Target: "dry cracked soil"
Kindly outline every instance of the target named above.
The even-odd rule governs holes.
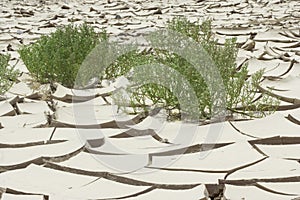
[[[22,73],[19,79],[3,97],[0,102],[0,196],[2,200],[82,199],[118,199],[131,200],[180,199],[197,200],[201,199],[256,200],[293,200],[300,199],[300,83],[300,2],[296,0],[191,0],[184,1],[168,0],[161,1],[125,0],[108,1],[98,0],[68,1],[32,0],[0,0],[0,52],[11,54],[11,64],[16,66]],[[20,45],[34,42],[42,35],[55,31],[56,27],[72,22],[78,24],[86,21],[98,31],[106,29],[114,41],[122,43],[138,39],[143,46],[142,34],[164,28],[165,22],[176,16],[184,16],[193,21],[207,17],[213,19],[213,32],[221,45],[227,38],[236,37],[239,47],[237,66],[247,63],[251,74],[265,67],[265,78],[261,85],[261,89],[274,88],[272,95],[281,99],[278,111],[264,118],[251,120],[224,122],[200,126],[181,122],[161,121],[160,113],[131,115],[117,112],[116,107],[109,104],[111,100],[107,94],[117,89],[118,84],[114,82],[104,88],[98,88],[79,92],[57,84],[55,91],[50,93],[50,100],[43,97],[50,90],[48,85],[29,86],[29,75],[17,52]],[[217,131],[218,136],[216,140],[210,141],[206,138]],[[194,138],[189,140],[183,138]]]

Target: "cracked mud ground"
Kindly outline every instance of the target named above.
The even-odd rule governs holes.
[[[300,63],[300,2],[295,0],[241,0],[155,1],[151,2],[139,0],[135,1],[118,0],[109,2],[92,0],[80,1],[32,1],[2,0],[0,4],[0,51],[12,54],[11,63],[24,73],[0,101],[0,192],[2,200],[23,199],[35,200],[42,199],[122,199],[127,200],[180,199],[214,199],[247,200],[260,199],[285,200],[300,199]],[[48,85],[29,86],[28,72],[16,51],[20,45],[36,41],[41,35],[53,32],[57,26],[72,22],[80,24],[85,20],[99,31],[104,27],[113,39],[121,43],[141,38],[143,33],[154,31],[163,28],[166,21],[176,16],[184,16],[193,21],[207,17],[213,19],[213,30],[220,44],[224,43],[225,38],[236,37],[240,48],[237,61],[238,66],[248,62],[249,74],[265,67],[265,78],[261,85],[262,90],[275,87],[272,94],[282,100],[278,111],[266,118],[244,121],[235,121],[199,126],[177,122],[165,122],[161,126],[159,113],[132,115],[117,113],[116,108],[108,103],[110,99],[107,94],[117,89],[117,83],[113,83],[105,88],[89,90],[74,97],[75,92],[58,84],[52,93]],[[213,133],[217,129],[221,136],[213,143],[208,143],[206,136]],[[182,137],[188,137],[193,133],[194,139],[186,142]],[[90,113],[84,111],[93,111],[93,120],[89,120]],[[44,98],[47,92],[51,92],[49,100]],[[78,102],[72,104],[72,98],[76,98]],[[206,151],[212,147],[214,151]]]

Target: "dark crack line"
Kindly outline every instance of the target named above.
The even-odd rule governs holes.
[[[231,126],[238,132],[241,134],[252,138],[258,139],[260,138],[251,135],[243,132],[240,130],[234,125],[233,124],[231,121],[228,121]]]
[[[84,187],[92,184],[96,182],[102,178],[103,177],[100,177],[96,178],[96,179],[85,184],[80,187]]]
[[[257,161],[244,165],[231,170],[225,175],[224,180],[226,180],[228,176],[234,173],[239,170],[243,169],[256,164],[261,162],[268,158],[269,157],[265,157]]]
[[[83,151],[87,153],[88,153],[96,155],[129,155],[125,153],[124,154],[118,153],[113,153],[105,152],[94,150],[86,146]]]
[[[267,86],[268,89],[279,92],[286,92],[290,90],[287,89],[280,89],[274,88]]]
[[[287,119],[291,122],[297,125],[300,125],[300,121],[294,117],[290,114],[289,113],[288,117],[285,118]]]
[[[258,183],[252,184],[258,188],[268,192],[281,195],[296,196],[298,196],[296,194],[292,194],[280,192],[273,190],[264,186],[259,184],[260,183]]]
[[[254,144],[252,144],[248,142],[257,152],[264,156],[268,157],[268,155],[266,154]]]
[[[56,130],[56,127],[54,127],[54,128],[49,139],[49,141],[51,141],[53,137]]]
[[[151,136],[155,134],[155,133],[152,129],[140,130],[132,129],[128,129],[130,130],[125,131],[122,133],[112,136],[108,137],[111,138],[116,138],[120,139],[125,138],[137,137],[144,136]]]
[[[253,185],[258,182],[273,183],[279,183],[296,182],[300,182],[300,176],[293,176],[293,177],[275,178],[266,178],[258,179],[260,178],[248,179],[244,179],[230,180],[226,179],[228,180],[222,179],[224,180],[219,180],[219,183],[226,184],[234,185],[239,186],[249,186]]]
[[[129,120],[125,121],[116,121],[114,120],[107,122],[96,124],[81,124],[83,125],[75,124],[71,124],[63,122],[61,122],[58,120],[52,120],[52,122],[50,125],[50,127],[55,127],[66,128],[64,127],[73,128],[94,129],[109,128],[128,128],[128,125],[133,125],[137,124],[145,118],[145,117],[149,114],[144,112],[142,113],[141,113]]]
[[[48,161],[55,162],[62,162],[68,160],[73,157],[77,155],[82,152],[83,152],[83,151],[85,147],[85,145],[83,145],[83,146],[73,152],[71,152],[71,153],[60,156],[52,157],[42,157],[45,163],[46,162],[50,162]]]
[[[62,162],[69,159],[74,156],[75,156],[84,150],[84,146],[71,153],[65,155],[53,157],[40,157],[33,159],[32,160],[17,164],[13,165],[4,166],[0,166],[0,173],[12,170],[21,169],[28,167],[30,164],[43,165],[50,161],[53,162]]]
[[[6,144],[0,143],[0,148],[22,148],[26,147],[39,146],[52,144],[56,144],[65,142],[68,140],[53,140],[49,141],[40,141],[27,143],[21,144]]]
[[[25,168],[31,164],[42,165],[44,164],[43,159],[44,158],[40,157],[32,160],[17,164],[13,165],[4,166],[0,166],[0,173],[5,172],[11,170],[15,170]]]
[[[300,99],[294,98],[286,97],[279,95],[276,94],[267,90],[262,87],[258,85],[257,88],[258,86],[258,88],[261,92],[276,98],[282,101],[287,102],[293,104],[295,105],[293,106],[299,106],[300,104]]]
[[[294,66],[295,62],[296,63],[298,62],[294,59],[292,59],[288,68],[285,72],[278,76],[266,76],[266,78],[271,78],[272,79],[274,78],[277,79],[275,78],[279,79],[283,76],[287,74],[291,71]],[[276,68],[280,65],[278,64]],[[270,89],[272,89],[271,87]]]
[[[300,137],[289,137],[275,136],[273,137],[272,137],[260,139],[248,141],[252,146],[252,144],[259,145],[289,145],[300,144]]]
[[[161,189],[176,190],[180,190],[191,189],[197,186],[201,185],[201,183],[195,184],[177,184],[179,185],[171,184],[158,184],[142,181],[136,180],[131,178],[123,177],[112,174],[108,172],[100,172],[90,171],[74,168],[67,167],[58,165],[54,163],[48,162],[44,165],[44,167],[57,170],[75,174],[86,175],[86,176],[99,177],[104,178],[108,180],[124,184],[136,186],[154,186],[157,188]]]
[[[9,188],[4,188],[0,190],[2,190],[2,194],[4,193],[16,195],[38,195],[43,196],[43,199],[45,200],[49,200],[49,196],[45,194],[35,193],[29,193],[18,190],[13,189]]]
[[[244,168],[246,168],[253,165],[263,161],[264,160],[268,158],[269,157],[265,157],[259,160],[242,166],[229,170],[206,170],[190,169],[182,168],[178,169],[174,168],[168,168],[152,167],[148,166],[144,168],[156,169],[168,171],[183,171],[190,172],[211,173],[227,173],[224,178],[225,179],[227,179],[228,176],[233,173]]]
[[[134,129],[130,129],[130,130],[124,132],[117,135],[111,136],[109,137],[112,138],[128,138],[135,137],[146,136],[150,136],[154,138],[157,141],[161,143],[170,144],[172,144],[158,135],[153,129],[139,130]]]
[[[181,169],[177,168],[179,169],[175,168],[168,168],[152,167],[148,166],[144,168],[155,169],[169,171],[187,172],[193,172],[208,173],[227,173],[231,170],[203,170],[193,169],[179,168]]]
[[[170,156],[179,155],[196,153],[206,151],[215,149],[223,147],[234,143],[222,143],[220,144],[198,144],[191,146],[181,148],[173,150],[171,150],[163,152],[153,153],[149,154],[149,158],[147,166],[151,165],[153,160],[153,157],[158,156]]]
[[[276,107],[276,111],[282,111],[291,110],[295,109],[300,108],[300,103],[296,103],[298,104],[286,105],[280,105]]]

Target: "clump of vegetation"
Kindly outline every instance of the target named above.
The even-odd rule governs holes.
[[[49,36],[43,35],[36,43],[21,47],[19,53],[26,66],[33,76],[41,83],[58,82],[68,87],[73,87],[79,68],[86,57],[99,42],[107,39],[107,35],[106,32],[96,33],[92,27],[86,24],[78,26],[70,24],[59,28]]]
[[[144,51],[140,52],[137,50],[133,50],[123,55],[122,55],[105,69],[105,72],[101,74],[103,76],[100,78],[109,79],[113,79],[120,76],[127,74],[129,71],[135,67],[142,65],[150,64],[154,62],[155,62],[155,60],[153,56],[148,52]]]
[[[13,69],[14,68],[9,68],[9,63],[10,57],[11,56],[7,55],[0,54],[0,94],[2,94],[8,90],[12,84],[16,79],[18,74],[18,71]]]
[[[196,23],[192,23],[185,18],[175,18],[168,23],[167,29],[175,31],[190,38],[199,43],[211,58],[218,70],[222,79],[225,91],[226,99],[226,109],[229,114],[238,113],[248,116],[255,117],[261,117],[267,114],[266,111],[274,111],[274,107],[278,104],[277,100],[265,94],[260,94],[257,87],[262,80],[264,71],[260,71],[248,78],[248,72],[246,64],[237,70],[236,64],[237,50],[235,38],[226,40],[224,45],[218,45],[213,36],[211,28],[211,21],[205,21],[201,24]],[[197,98],[197,108],[188,108],[189,111],[197,110],[198,115],[197,118],[202,119],[209,119],[214,116],[213,109],[214,103],[211,98],[209,89],[205,80],[199,72],[185,59],[175,53],[164,50],[155,47],[149,54],[148,59],[155,63],[159,63],[169,67],[179,73],[191,86]],[[141,84],[133,83],[133,87],[128,89],[131,95],[131,101],[133,106],[139,104],[146,109],[148,108],[146,100],[151,100],[154,106],[164,107],[168,112],[170,117],[182,117],[182,114],[191,114],[185,112],[181,106],[178,98],[171,89],[158,82],[158,83]],[[166,73],[166,78],[170,85],[180,84],[177,77],[167,77]],[[137,67],[137,62],[128,62],[126,66],[126,70]],[[138,75],[142,79],[148,79],[147,74],[151,74],[145,71]],[[152,75],[156,73],[161,73],[161,70],[155,72],[151,72]],[[188,99],[188,94],[184,94]],[[156,70],[150,69],[150,65],[148,70]],[[118,66],[123,68],[123,65]]]
[[[197,115],[197,119],[210,119],[216,114],[213,108],[216,104],[210,96],[215,95],[210,93],[206,77],[207,74],[197,71],[189,61],[172,51],[165,50],[158,47],[154,47],[149,51],[138,52],[136,49],[121,55],[118,59],[111,63],[111,61],[116,54],[107,49],[109,59],[104,59],[101,64],[97,58],[97,51],[91,56],[94,60],[85,64],[89,66],[80,74],[87,77],[78,77],[79,68],[90,53],[101,41],[107,41],[108,37],[105,32],[98,34],[88,24],[84,24],[78,27],[71,25],[61,27],[55,32],[48,36],[43,36],[35,43],[27,46],[23,46],[19,51],[21,57],[28,69],[40,83],[58,82],[68,87],[73,87],[76,79],[79,85],[84,81],[88,81],[93,76],[99,76],[100,79],[111,79],[123,75],[127,75],[129,79],[132,78],[129,72],[133,72],[135,79],[131,80],[132,85],[127,88],[129,94],[129,102],[133,108],[149,109],[149,104],[155,107],[162,107],[168,111],[170,117],[180,117],[191,114]],[[226,40],[225,45],[219,45],[215,39],[211,27],[211,21],[204,21],[202,24],[198,23],[193,23],[184,18],[175,18],[167,23],[167,28],[187,37],[201,46],[209,56],[219,72],[222,84],[225,91],[225,108],[228,114],[237,113],[254,117],[260,117],[265,115],[267,110],[273,111],[278,102],[268,95],[259,93],[258,87],[263,77],[263,71],[260,71],[249,77],[246,65],[237,69],[236,64],[237,50],[235,38]],[[197,100],[196,106],[188,103],[191,95],[188,90],[181,89],[183,85],[191,88]],[[136,80],[149,80],[163,75],[164,80],[159,80],[153,83],[142,84]],[[164,71],[155,69],[154,65],[163,67],[166,66],[174,72],[171,78],[169,75],[168,70]],[[97,70],[99,64],[104,65],[109,64],[103,73]],[[185,103],[189,108],[186,110],[181,104],[181,99],[187,99]],[[164,37],[159,34],[157,40],[164,41]],[[174,44],[181,44],[174,37]],[[99,51],[106,51],[105,44]],[[119,101],[124,104],[123,96]],[[149,65],[141,70],[140,66],[144,66]],[[176,92],[181,94],[176,96]],[[116,46],[117,51],[119,46]]]

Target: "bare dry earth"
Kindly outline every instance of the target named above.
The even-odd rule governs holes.
[[[0,51],[12,54],[11,64],[23,72],[19,82],[15,83],[0,102],[0,177],[1,199],[52,199],[123,199],[127,200],[162,199],[227,199],[236,200],[269,199],[288,200],[300,198],[300,85],[300,31],[299,27],[300,9],[300,1],[286,0],[257,1],[249,0],[232,0],[164,1],[103,1],[32,1],[2,0],[0,4]],[[105,88],[98,88],[94,90],[76,91],[58,85],[55,91],[51,92],[49,85],[33,85],[28,79],[27,70],[16,51],[20,45],[36,41],[41,35],[53,32],[58,25],[87,21],[99,31],[105,28],[117,42],[126,42],[135,40],[142,41],[142,34],[163,28],[166,21],[175,16],[185,16],[192,20],[202,19],[207,16],[213,19],[214,32],[222,45],[226,38],[237,37],[240,48],[237,65],[248,63],[250,74],[262,68],[266,68],[265,78],[261,85],[262,90],[272,86],[276,89],[273,94],[281,99],[280,110],[265,118],[247,121],[225,122],[202,126],[177,122],[161,122],[158,115],[128,115],[116,111],[116,107],[109,104],[111,100],[106,93],[116,90],[118,83],[112,83]],[[45,96],[49,91],[52,98],[45,100]],[[217,139],[209,140],[211,135],[217,135]],[[214,151],[206,151],[212,147]],[[76,98],[77,103],[71,101]]]

